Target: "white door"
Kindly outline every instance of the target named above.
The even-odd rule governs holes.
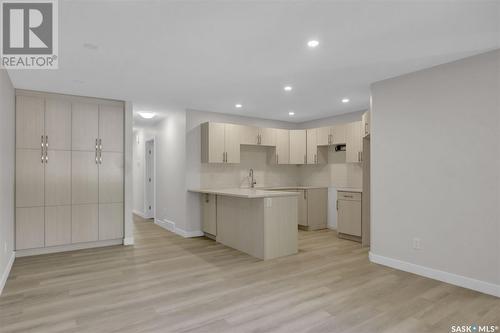
[[[42,155],[41,150],[21,149],[16,149],[16,207],[35,207],[44,206],[44,160],[42,160]]]
[[[99,166],[99,203],[123,203],[123,179],[124,175],[123,158],[123,153],[109,152],[103,152],[100,159]]]
[[[71,103],[68,101],[53,99],[47,99],[45,102],[45,131],[47,147],[50,150],[71,150],[71,108]]]
[[[72,151],[72,205],[89,204],[98,204],[98,166],[95,152],[86,152]]]
[[[144,210],[144,214],[146,218],[154,218],[154,194],[155,174],[154,170],[155,166],[154,151],[154,140],[146,141],[145,148],[145,195]]]

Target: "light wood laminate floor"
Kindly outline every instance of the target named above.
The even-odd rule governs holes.
[[[135,246],[119,246],[21,258],[16,260],[0,301],[0,332],[256,332],[450,332],[450,325],[465,324],[500,325],[500,299],[436,281],[369,263],[366,249],[351,241],[337,239],[334,232],[326,230],[299,233],[300,254],[268,261],[261,261],[205,238],[184,239],[142,219],[135,218]]]

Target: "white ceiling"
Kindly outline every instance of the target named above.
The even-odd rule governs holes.
[[[13,70],[9,72],[15,87],[20,88],[129,100],[139,108],[160,112],[169,108],[185,108],[300,122],[368,108],[370,83],[500,47],[500,1],[492,1],[210,1],[59,1],[60,25],[60,70]],[[307,49],[306,42],[312,38],[318,39],[321,44],[315,49]],[[293,91],[289,93],[282,91],[285,84],[293,85]],[[342,97],[350,97],[351,103],[341,104]],[[234,109],[234,103],[243,103],[243,109]],[[295,118],[288,117],[288,110],[295,110]]]

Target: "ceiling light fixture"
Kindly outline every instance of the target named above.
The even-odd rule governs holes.
[[[241,108],[244,106],[241,104],[235,104],[235,108]]]
[[[315,40],[311,40],[309,41],[308,41],[307,45],[309,46],[307,47],[313,48],[317,47],[319,45],[319,41]]]
[[[151,119],[155,117],[155,113],[151,112],[138,112],[138,113],[142,118],[147,119]]]
[[[296,114],[292,111],[288,112],[289,116],[293,116]]]
[[[349,103],[350,99],[348,98],[344,98],[342,99],[342,103],[346,104],[344,103]]]
[[[293,88],[290,86],[286,86],[283,88],[285,92],[286,90],[288,92],[292,90]]]

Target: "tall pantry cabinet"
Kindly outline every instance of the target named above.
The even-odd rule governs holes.
[[[124,156],[123,145],[124,121],[123,102],[21,91],[16,93],[16,250],[71,249],[72,244],[83,248],[87,243],[97,247],[100,241],[119,240],[123,238]]]

